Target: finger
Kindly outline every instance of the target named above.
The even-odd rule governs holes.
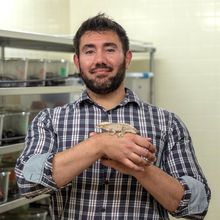
[[[133,137],[136,144],[140,146],[149,150],[150,152],[155,153],[156,151],[156,147],[151,143],[152,139],[150,138],[146,138],[142,137],[139,135],[134,135]]]
[[[145,166],[149,166],[153,164],[150,160],[147,159],[149,158],[143,157],[143,159],[145,162]]]
[[[119,162],[112,160],[105,160],[105,159],[103,160],[102,158],[101,162],[103,165],[113,168],[117,170],[124,170],[126,166],[126,169],[130,170],[131,168],[131,170],[140,171],[144,171],[144,166],[138,166],[133,163],[132,162],[128,160],[123,163],[124,162]]]
[[[152,140],[151,138],[147,138],[147,139],[150,143]]]
[[[146,145],[146,149],[152,153],[156,153],[156,147],[150,142],[149,141]]]
[[[89,137],[95,136],[97,133],[95,132],[91,132],[89,135]]]
[[[131,153],[129,156],[129,160],[131,161],[138,166],[145,166],[146,165],[146,161],[144,160],[142,156],[138,155],[135,153]]]
[[[128,159],[128,160],[125,161],[124,165],[133,170],[138,171],[144,171],[144,166],[143,166],[136,164],[132,161]]]
[[[142,165],[147,163],[151,164],[155,162],[156,159],[155,155],[156,149],[156,147],[150,142],[151,138],[144,138],[140,136],[137,135],[137,139],[135,140],[133,139],[135,143],[134,144],[132,147],[133,154],[129,154],[128,158],[136,164],[138,165]],[[148,160],[147,162],[142,158],[147,158]]]
[[[137,145],[133,148],[133,152],[135,153],[140,157],[149,157],[150,158],[155,156],[155,154],[156,153],[153,153],[146,148],[142,147],[138,145]],[[153,154],[154,156],[152,156]]]
[[[146,156],[142,156],[145,161],[149,164],[153,164],[156,160],[156,158],[155,154],[150,153],[152,152],[147,151],[145,155]]]
[[[133,160],[129,159],[125,159],[122,161],[119,162],[121,163],[127,167],[127,168],[137,171],[144,171],[144,166],[145,165],[141,164],[140,156],[139,159],[137,163],[136,164]]]

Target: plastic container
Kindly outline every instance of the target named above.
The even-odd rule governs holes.
[[[0,76],[3,76],[3,61],[4,60],[0,59]]]
[[[3,124],[4,118],[4,114],[0,114],[0,146],[1,144],[2,137],[3,129]]]
[[[11,171],[3,170],[1,168],[0,173],[0,204],[7,202],[8,196],[9,179],[10,172]]]
[[[0,70],[0,87],[21,87],[26,86],[27,74],[28,59],[14,58],[10,58],[12,59],[8,59],[2,60],[0,61],[1,65]]]
[[[9,179],[8,194],[8,198],[11,199],[16,199],[20,197],[21,195],[17,184],[15,171],[14,168],[15,167],[10,167],[12,168],[5,168],[9,171],[10,171]]]
[[[30,59],[28,60],[27,77],[27,86],[44,86],[45,82],[46,72],[46,62],[45,60],[35,59]]]
[[[65,84],[65,78],[68,77],[69,71],[68,61],[64,60],[47,60],[46,65],[46,86],[54,86],[61,85]]]
[[[14,137],[25,136],[27,132],[28,127],[29,117],[30,113],[28,112],[16,112],[12,113],[9,113],[5,114],[3,126],[3,131],[7,133],[8,133],[8,137],[12,136]],[[9,134],[10,132],[10,136]]]
[[[13,211],[6,213],[1,214],[0,216],[0,220],[32,220],[46,220],[48,212],[46,210],[42,209],[41,209],[34,208],[30,209],[18,212],[19,211]]]
[[[2,108],[1,110],[0,108],[1,122],[1,142],[0,144],[8,143],[6,144],[18,142],[18,140],[22,140],[23,142],[25,135],[26,135],[29,123],[29,118],[30,112],[28,112],[16,109],[12,109]]]
[[[79,86],[83,84],[82,79],[80,77],[70,76],[65,79],[65,84],[68,86]]]

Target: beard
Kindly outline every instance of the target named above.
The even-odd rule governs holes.
[[[122,64],[119,66],[117,74],[114,76],[109,77],[108,80],[103,81],[103,82],[90,79],[84,73],[80,67],[80,75],[87,88],[91,90],[93,92],[97,94],[106,94],[110,93],[114,91],[120,86],[124,79],[126,70],[125,59]],[[89,72],[91,73],[97,68],[107,68],[105,69],[110,71],[113,69],[110,67],[106,66],[106,64],[97,64],[95,68]],[[100,80],[102,77],[104,76],[100,76]]]

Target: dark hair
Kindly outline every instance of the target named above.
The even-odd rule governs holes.
[[[88,31],[93,31],[97,32],[102,31],[110,31],[108,30],[115,32],[118,36],[122,44],[122,46],[124,54],[129,50],[129,40],[127,36],[126,32],[123,27],[114,21],[107,17],[106,16],[103,12],[102,14],[99,14],[93,17],[88,19],[82,23],[75,35],[73,40],[75,52],[79,57],[79,48],[80,40],[84,33]]]

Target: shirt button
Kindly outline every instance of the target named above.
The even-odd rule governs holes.
[[[104,184],[107,185],[109,184],[109,180],[107,179],[105,179]]]
[[[106,210],[103,206],[101,209],[101,212],[105,212]]]

